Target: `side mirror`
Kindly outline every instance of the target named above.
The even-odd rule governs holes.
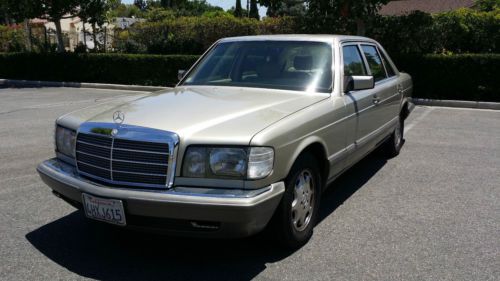
[[[361,90],[372,89],[375,87],[374,77],[372,76],[346,76],[344,83],[345,88],[345,92]]]
[[[178,79],[179,81],[183,79],[186,73],[186,70],[178,70]]]

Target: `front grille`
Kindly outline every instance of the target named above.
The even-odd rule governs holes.
[[[80,132],[77,136],[76,149],[76,157],[78,170],[81,175],[89,177],[116,185],[143,187],[167,187],[167,179],[169,159],[169,143],[163,143],[138,141],[84,133]]]

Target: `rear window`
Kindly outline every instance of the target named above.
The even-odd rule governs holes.
[[[361,55],[357,46],[358,45],[349,45],[343,47],[344,74],[346,76],[363,76],[368,75]]]
[[[387,76],[383,65],[382,60],[377,51],[376,47],[371,45],[362,45],[363,52],[368,63],[370,69],[375,81],[379,81],[384,79],[388,77]]]

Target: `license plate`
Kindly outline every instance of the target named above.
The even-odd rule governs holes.
[[[102,198],[83,193],[82,196],[85,215],[89,218],[110,223],[123,226],[126,225],[125,214],[122,201],[120,200]]]

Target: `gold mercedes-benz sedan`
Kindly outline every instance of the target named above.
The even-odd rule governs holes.
[[[138,96],[117,98],[113,101],[67,114],[56,120],[56,157],[45,161],[38,166],[40,176],[56,195],[78,208],[89,218],[121,226],[161,230],[172,234],[211,237],[239,237],[252,235],[267,227],[288,247],[300,247],[311,237],[318,213],[322,191],[340,174],[378,147],[390,157],[397,155],[403,144],[404,120],[409,115],[412,80],[408,74],[399,72],[382,46],[375,41],[364,37],[323,35],[275,35],[228,38],[217,41],[188,71],[179,71],[180,83],[173,89]]]

